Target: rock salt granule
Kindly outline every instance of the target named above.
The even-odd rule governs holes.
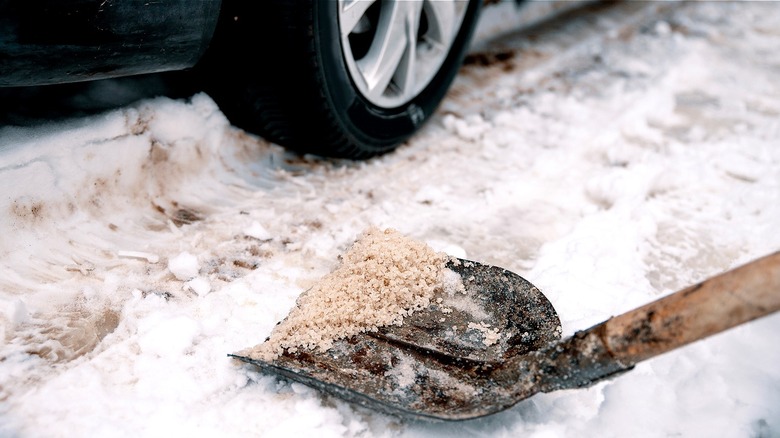
[[[427,308],[435,292],[452,287],[451,271],[445,266],[449,256],[435,251],[425,244],[406,237],[392,229],[371,228],[364,232],[343,257],[336,269],[299,297],[295,306],[284,320],[274,328],[268,340],[244,353],[255,359],[270,361],[282,354],[285,350],[294,353],[302,349],[326,351],[332,346],[334,341],[368,331],[376,331],[380,326],[400,325],[404,317],[417,310]]]

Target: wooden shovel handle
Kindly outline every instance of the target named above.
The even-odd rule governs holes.
[[[601,337],[607,349],[614,358],[624,363],[636,363],[669,351],[752,320],[780,310],[780,251],[719,275],[601,323]]]
[[[631,369],[637,363],[752,320],[780,310],[780,251],[719,275],[608,320],[556,343],[541,351],[530,355],[530,361],[536,369],[536,383],[539,389],[545,392],[589,386],[601,380]]]

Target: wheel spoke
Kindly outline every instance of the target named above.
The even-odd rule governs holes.
[[[371,5],[374,4],[376,0],[354,0],[345,2],[340,5],[341,8],[340,15],[340,31],[342,35],[349,35],[356,27]]]
[[[380,2],[359,0],[338,0],[338,7],[341,38],[345,61],[353,82],[362,95],[370,102],[384,108],[393,108],[404,104],[413,99],[433,81],[445,62],[469,8],[471,0],[384,0]]]
[[[433,0],[425,2],[425,12],[427,16],[429,29],[426,35],[426,39],[431,41],[431,43],[439,43],[444,46],[449,46],[449,42],[454,38],[454,33],[456,29],[456,6],[454,1],[440,1]]]
[[[422,9],[422,2],[414,2],[413,4],[417,7],[408,11],[405,17],[406,25],[406,36],[407,40],[406,49],[400,61],[397,69],[392,79],[393,84],[397,87],[401,95],[405,95],[411,91],[415,84],[415,77],[417,58],[417,37]]]
[[[396,73],[403,57],[410,44],[409,34],[416,35],[421,8],[419,2],[409,1],[391,2],[383,4],[384,9],[377,27],[375,40],[366,56],[357,63],[367,85],[369,97],[381,96],[387,88],[391,80]]]

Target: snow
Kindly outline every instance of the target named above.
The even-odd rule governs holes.
[[[250,226],[243,231],[245,235],[249,236],[262,241],[267,241],[272,239],[272,235],[268,231],[266,228],[256,221],[254,221]]]
[[[624,2],[479,42],[475,49],[515,53],[506,62],[465,66],[436,117],[413,139],[392,154],[361,163],[296,156],[232,127],[207,95],[197,94],[188,99],[152,98],[92,116],[0,128],[0,237],[0,436],[524,436],[762,436],[780,436],[780,315],[766,317],[637,365],[634,370],[589,388],[536,395],[499,414],[457,424],[413,422],[372,412],[230,360],[226,355],[263,341],[301,293],[329,271],[356,236],[368,226],[391,227],[451,253],[518,272],[546,293],[562,320],[564,336],[780,248],[780,85],[779,81],[780,9],[765,2]],[[492,12],[484,25],[506,28]]]
[[[211,290],[211,286],[208,280],[202,277],[197,277],[190,280],[186,282],[186,286],[200,296],[208,294]]]
[[[168,268],[177,279],[183,281],[190,280],[197,276],[200,268],[197,257],[185,251],[170,259],[168,263]]]

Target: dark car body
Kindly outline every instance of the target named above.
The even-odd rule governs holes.
[[[0,0],[0,86],[19,86],[55,84],[185,69],[194,66],[205,53],[218,22],[221,4],[219,0],[64,0]]]
[[[478,19],[483,0],[378,0],[362,2],[347,0],[0,0],[0,88],[4,90],[22,89],[23,96],[31,89],[73,83],[172,71],[181,90],[206,92],[235,126],[296,151],[340,158],[367,158],[391,151],[420,129],[440,104],[460,67]],[[24,106],[39,105],[23,97]]]

